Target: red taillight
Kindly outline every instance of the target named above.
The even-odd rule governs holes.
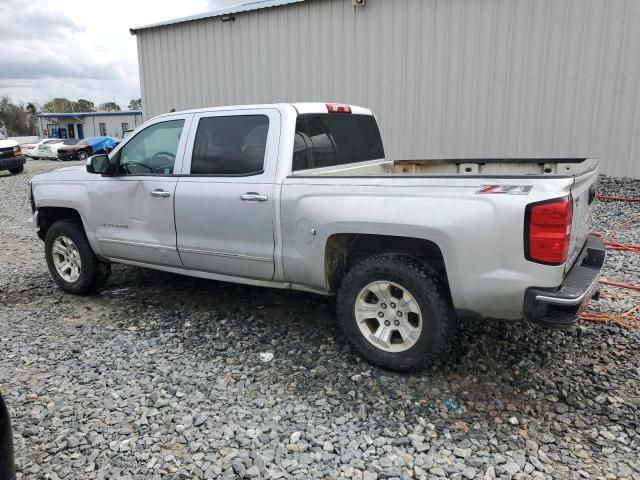
[[[329,113],[344,113],[348,114],[352,113],[352,110],[350,106],[345,104],[329,103],[326,106]]]
[[[572,201],[571,196],[527,205],[525,219],[525,255],[527,259],[536,262],[553,265],[560,265],[566,261],[568,254],[570,241],[572,217]]]

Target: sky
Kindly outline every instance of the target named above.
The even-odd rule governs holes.
[[[246,2],[246,0],[111,0],[107,1],[87,0],[0,0],[0,16],[3,20],[0,30],[0,97],[7,95],[15,101],[43,103],[54,97],[64,97],[74,100],[83,98],[98,104],[114,100],[125,110],[130,100],[140,98],[140,92],[136,40],[129,32],[129,28],[210,11],[227,6]]]

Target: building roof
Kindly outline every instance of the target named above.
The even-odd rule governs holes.
[[[121,115],[142,115],[142,111],[138,110],[129,110],[125,111],[99,112],[80,112],[52,113],[42,113],[36,114],[40,118],[65,118],[87,116],[98,116]]]
[[[158,27],[188,22],[204,19],[263,9],[282,6],[307,1],[305,0],[255,0],[216,10],[204,13],[156,23],[135,27],[130,29],[130,34],[135,35],[138,31]]]

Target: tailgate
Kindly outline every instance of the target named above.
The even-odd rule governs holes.
[[[591,227],[591,205],[595,198],[598,175],[597,169],[575,178],[575,182],[571,189],[571,193],[573,201],[573,213],[571,231],[571,237],[569,249],[569,256],[566,265],[566,270],[571,267],[582,249],[585,243]]]

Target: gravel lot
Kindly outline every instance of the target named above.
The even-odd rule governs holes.
[[[640,340],[638,332],[590,322],[573,331],[549,331],[522,324],[493,321],[463,323],[450,362],[418,375],[397,375],[373,368],[354,355],[336,329],[333,301],[310,295],[226,284],[117,265],[106,289],[96,297],[77,297],[61,292],[50,278],[43,256],[43,245],[29,225],[28,182],[31,175],[60,167],[60,163],[30,160],[23,175],[0,174],[0,351],[0,385],[13,419],[19,478],[170,478],[480,478],[640,478]],[[606,265],[607,279],[640,283],[640,254],[611,252]],[[595,229],[607,232],[616,223],[640,214],[640,204],[596,203]],[[640,182],[602,178],[601,192],[640,196]],[[593,308],[626,310],[634,299],[592,301]],[[620,238],[640,244],[638,225]]]

